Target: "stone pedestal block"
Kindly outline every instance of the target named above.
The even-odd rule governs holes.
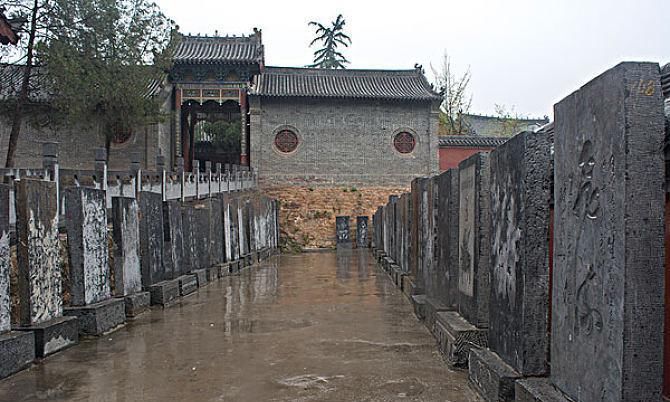
[[[222,273],[222,266],[220,265],[215,265],[217,266],[212,266],[206,269],[207,275],[207,279],[209,282],[213,282],[217,280],[221,277],[223,276]]]
[[[33,332],[11,331],[0,334],[0,366],[0,380],[13,374],[30,366],[35,358],[35,341]]]
[[[489,233],[490,229],[489,162],[488,154],[478,153],[465,160],[459,164],[459,203],[460,207],[459,222],[459,274],[458,278],[459,300],[459,312],[464,318],[477,327],[484,328],[488,327],[490,288],[489,276],[490,252]]]
[[[445,305],[438,299],[431,298],[427,296],[425,306],[425,326],[429,329],[431,333],[435,334],[435,325],[437,318],[437,313],[447,311],[454,309]]]
[[[195,276],[190,274],[186,274],[188,275],[183,275],[177,278],[179,285],[179,293],[181,296],[185,296],[194,292],[198,289],[198,284],[197,280]]]
[[[166,306],[174,302],[178,298],[180,294],[179,289],[179,280],[169,280],[167,281],[163,281],[153,285],[149,289],[151,301],[151,305],[157,305]]]
[[[402,278],[402,291],[408,298],[412,298],[410,297],[415,294],[415,288],[414,281],[412,277],[408,275],[404,275]]]
[[[527,378],[525,379],[517,380],[515,383],[515,402],[574,402],[570,399],[569,399],[563,394],[545,378]]]
[[[196,278],[198,288],[199,287],[203,287],[206,286],[208,282],[208,278],[207,271],[206,269],[197,269],[199,270],[194,270],[190,273]]]
[[[487,347],[487,331],[476,327],[471,324],[456,312],[448,311],[446,312],[438,312],[435,324],[435,336],[438,343],[438,347],[450,366],[461,368],[467,367],[469,354],[470,350],[474,347]]]
[[[470,350],[468,367],[469,377],[470,381],[487,402],[510,402],[515,401],[515,381],[521,377],[521,375],[494,353],[486,349],[478,349],[474,348]]]
[[[19,331],[26,331],[30,332],[34,335],[35,347],[35,357],[42,358],[79,343],[79,330],[78,319],[75,317],[58,317],[53,319],[28,326],[22,326],[16,329]]]
[[[149,309],[151,300],[150,296],[150,292],[146,291],[147,292],[139,292],[123,297],[125,305],[125,313],[127,319],[136,317],[145,312]]]
[[[415,314],[420,321],[424,321],[426,317],[426,296],[423,294],[415,294],[410,297],[413,307]]]
[[[117,329],[125,323],[125,300],[118,298],[113,298],[96,303],[83,306],[64,307],[64,315],[67,316],[77,317],[79,321],[79,331],[80,335],[98,336],[108,333]]]

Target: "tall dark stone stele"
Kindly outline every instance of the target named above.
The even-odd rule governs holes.
[[[349,222],[349,216],[336,216],[336,241],[337,247],[351,247],[350,229]]]
[[[166,250],[165,256],[171,260],[172,274],[174,279],[188,272],[187,270],[188,264],[185,264],[184,247],[184,234],[183,219],[181,201],[177,200],[170,200],[163,203],[164,234],[164,238]]]
[[[110,272],[108,266],[107,220],[106,198],[105,191],[91,188],[75,187],[65,189],[66,211],[66,228],[68,236],[68,245],[70,261],[70,282],[71,304],[75,306],[82,306],[96,303],[110,298]]]
[[[357,216],[357,247],[362,248],[368,248],[368,222],[369,218],[366,216]]]
[[[437,220],[438,230],[435,271],[435,292],[432,296],[445,306],[450,307],[456,307],[458,302],[459,245],[459,228],[458,224],[459,216],[459,174],[457,169],[450,169],[438,176],[438,211]]]
[[[210,247],[210,265],[216,265],[221,264],[225,261],[224,250],[224,240],[222,208],[220,200],[216,198],[209,199],[209,212],[210,210],[209,227],[210,231],[209,235]]]
[[[230,239],[232,260],[235,261],[240,258],[240,242],[238,206],[239,201],[237,197],[231,197],[228,202],[230,214]]]
[[[656,63],[622,63],[596,78],[555,106],[555,174],[556,184],[554,272],[552,298],[551,379],[560,389],[577,402],[603,400],[614,401],[659,401],[663,372],[664,271],[664,163],[662,150],[664,146],[664,120],[659,67]]]
[[[18,287],[20,303],[19,316],[20,325],[19,330],[34,332],[35,355],[41,358],[78,342],[78,326],[76,317],[63,317],[63,309],[61,271],[59,261],[58,222],[58,203],[56,182],[33,179],[23,179],[16,184],[17,248],[19,270]]]
[[[490,214],[489,209],[489,159],[488,154],[478,153],[459,163],[459,205],[459,273],[458,278],[459,300],[459,313],[469,322],[479,328],[484,328],[488,327],[489,309],[489,254],[490,250],[489,237]]]
[[[30,365],[35,357],[35,344],[33,332],[11,331],[10,306],[10,268],[11,264],[10,247],[10,228],[9,219],[10,197],[10,185],[0,184],[0,357],[0,380]]]
[[[164,271],[163,258],[163,248],[164,244],[163,225],[162,195],[157,193],[143,191],[139,193],[140,227],[140,260],[143,286],[148,289],[150,286],[167,279],[171,279],[172,274]]]

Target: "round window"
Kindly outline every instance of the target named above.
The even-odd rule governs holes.
[[[414,136],[410,133],[406,132],[401,132],[396,134],[393,141],[394,146],[396,150],[400,153],[406,154],[410,153],[414,150],[416,143]]]
[[[276,148],[283,153],[288,153],[292,152],[296,150],[299,143],[299,139],[295,132],[285,129],[280,131],[276,134],[274,143]]]
[[[120,123],[113,126],[113,130],[112,141],[115,144],[121,144],[125,143],[131,139],[133,133],[130,125]]]

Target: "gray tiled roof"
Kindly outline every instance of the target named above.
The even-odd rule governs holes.
[[[229,63],[237,64],[256,63],[262,63],[263,59],[263,47],[261,42],[257,35],[253,34],[249,36],[216,37],[186,36],[182,36],[180,42],[175,51],[174,60],[175,64],[189,63],[200,64]]]
[[[505,118],[497,116],[490,116],[471,114],[463,114],[462,117],[469,134],[484,137],[493,137],[508,134],[510,130],[517,132],[528,130],[532,131],[550,122],[547,118],[539,119],[515,118]]]
[[[431,100],[441,98],[433,90],[419,69],[406,70],[366,70],[344,69],[293,68],[283,67],[266,67],[259,77],[251,93],[253,95],[275,97],[317,97],[340,98],[368,98],[418,100]]]
[[[448,136],[441,136],[439,139],[439,146],[444,147],[496,147],[506,142],[510,138],[504,137],[485,137],[477,136],[455,135]]]

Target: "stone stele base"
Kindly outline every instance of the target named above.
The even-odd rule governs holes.
[[[420,321],[424,321],[426,317],[426,296],[423,294],[415,294],[410,297],[414,310],[415,314]]]
[[[0,379],[5,378],[29,366],[35,358],[35,344],[33,332],[14,331],[10,331],[5,333],[0,334]]]
[[[151,305],[157,305],[166,306],[176,301],[179,296],[179,284],[178,280],[167,280],[158,283],[149,287]]]
[[[521,378],[520,374],[510,366],[503,361],[498,355],[487,349],[481,349],[471,348],[469,356],[469,380],[486,401],[510,402],[515,401],[515,381]]]
[[[149,309],[150,303],[150,292],[138,292],[133,294],[125,296],[124,298],[126,318],[132,318],[136,317]]]
[[[451,367],[466,368],[468,364],[468,360],[470,349],[474,347],[479,347],[483,348],[488,346],[487,334],[488,330],[478,328],[471,324],[456,312],[452,311],[438,312],[435,325],[435,336],[437,340],[439,349]]]
[[[68,317],[66,316],[53,319],[46,322],[17,328],[18,331],[28,331],[34,334],[35,357],[42,358],[76,344],[79,342],[79,325],[77,317]]]
[[[432,334],[436,333],[435,326],[436,328],[437,313],[446,311],[453,310],[453,308],[449,308],[437,300],[426,296],[425,311],[425,324],[426,326]]]
[[[222,268],[220,265],[216,265],[210,267],[206,269],[207,275],[207,279],[209,282],[213,282],[217,280],[222,276],[221,274]]]
[[[82,335],[99,336],[110,332],[117,329],[125,323],[125,300],[118,298],[112,298],[107,300],[89,305],[65,307],[63,312],[65,316],[77,317],[79,321],[79,333]]]
[[[194,292],[198,289],[197,278],[193,275],[188,274],[180,276],[177,280],[179,284],[179,293],[182,297],[190,294]]]
[[[402,278],[402,283],[401,288],[404,295],[409,299],[411,299],[411,296],[415,294],[415,286],[414,281],[412,277],[408,275],[404,275]]]
[[[207,273],[207,269],[198,269],[196,270],[192,270],[190,274],[196,278],[197,283],[198,287],[203,287],[207,285],[208,281]]]
[[[557,388],[552,385],[548,379],[544,378],[527,378],[516,381],[515,386],[515,401],[520,402],[571,402],[573,401],[562,394]]]

